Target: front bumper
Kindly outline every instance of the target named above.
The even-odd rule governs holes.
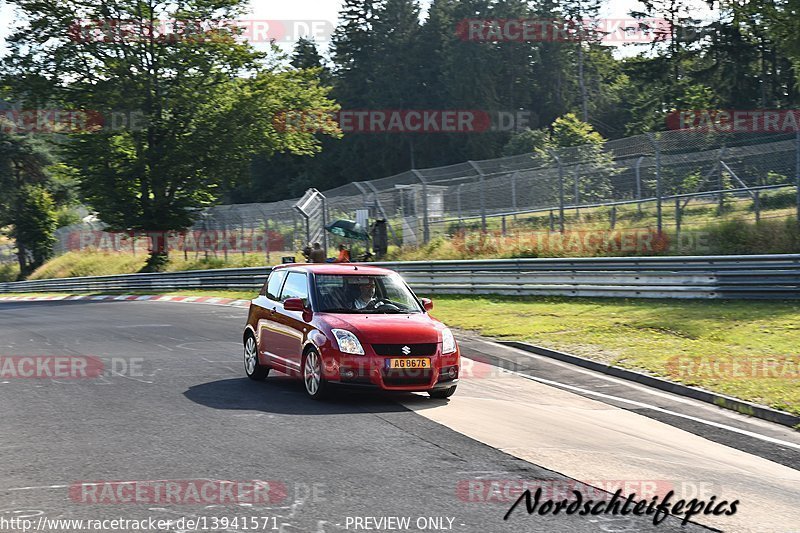
[[[460,350],[450,354],[441,354],[441,345],[437,346],[436,353],[424,357],[431,360],[431,369],[396,369],[390,370],[386,368],[386,360],[396,358],[396,356],[378,356],[369,345],[364,345],[366,355],[362,356],[343,353],[331,347],[323,351],[323,360],[325,364],[324,377],[329,383],[358,387],[370,387],[393,391],[419,392],[447,388],[457,384],[460,374]],[[454,377],[449,374],[450,368],[454,368]]]

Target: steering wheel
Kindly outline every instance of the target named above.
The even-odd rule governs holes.
[[[395,303],[387,299],[376,299],[369,302],[363,309],[369,310],[373,310],[381,308],[385,307],[394,311],[399,311],[400,309]]]
[[[381,299],[374,299],[369,302],[364,308],[364,309],[369,310],[373,310],[378,308],[385,304],[385,302]]]

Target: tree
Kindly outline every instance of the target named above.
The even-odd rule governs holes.
[[[318,152],[320,144],[314,133],[304,128],[287,127],[284,121],[289,111],[322,111],[336,109],[314,71],[280,69],[267,55],[256,51],[240,37],[242,30],[231,23],[243,15],[246,5],[242,0],[185,0],[178,3],[167,0],[63,0],[56,2],[36,0],[13,0],[28,22],[9,38],[10,53],[5,62],[8,83],[19,97],[38,102],[57,102],[75,109],[90,109],[106,117],[121,113],[128,118],[128,128],[111,128],[108,124],[101,130],[75,133],[67,151],[68,162],[80,170],[84,193],[108,229],[152,233],[154,237],[146,270],[160,270],[168,258],[164,232],[183,230],[192,224],[199,210],[223,198],[226,192],[246,178],[253,155],[283,152],[310,154]],[[337,134],[334,124],[325,124],[322,134]],[[173,25],[169,34],[159,30],[162,24]],[[39,80],[35,86],[25,81],[31,79]]]
[[[49,178],[47,168],[52,162],[52,158],[43,145],[29,137],[19,135],[0,133],[0,227],[12,226],[11,237],[15,239],[21,280],[40,266],[51,255],[55,228],[54,204],[52,198],[45,188]]]
[[[576,201],[599,200],[609,199],[612,192],[611,177],[617,173],[612,155],[604,151],[603,146],[606,140],[587,123],[582,121],[572,113],[568,113],[554,122],[551,127],[551,146],[558,149],[563,164],[568,167],[568,171],[577,185],[577,196]]]
[[[42,265],[51,257],[56,240],[54,235],[57,223],[55,208],[55,204],[48,190],[43,185],[24,185],[19,192],[18,202],[19,210],[16,214],[14,225],[11,235],[17,242],[21,278],[25,277]]]
[[[550,146],[549,142],[548,133],[544,130],[532,130],[528,129],[517,133],[513,135],[503,149],[502,156],[509,156],[527,154],[536,152],[540,152]]]

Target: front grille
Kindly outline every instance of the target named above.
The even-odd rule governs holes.
[[[432,375],[432,369],[392,369],[383,371],[383,380],[384,384],[391,386],[420,385],[425,385],[430,383]]]
[[[400,357],[407,356],[411,357],[416,356],[431,356],[436,353],[437,343],[427,343],[425,344],[373,344],[372,347],[376,354],[380,356],[398,356]],[[404,353],[403,348],[407,346],[410,350],[410,353]]]

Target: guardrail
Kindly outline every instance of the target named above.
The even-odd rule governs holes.
[[[399,271],[414,290],[422,294],[482,294],[657,298],[724,298],[777,299],[800,298],[800,254],[787,255],[648,257],[572,258],[399,262],[370,263]],[[186,289],[233,290],[259,290],[270,270],[269,266],[252,268],[211,270],[69,278],[0,283],[0,293],[27,292],[150,292]]]

